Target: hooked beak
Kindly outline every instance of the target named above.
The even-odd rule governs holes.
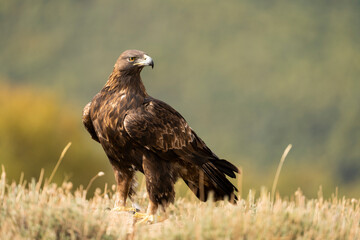
[[[134,65],[143,66],[151,66],[152,68],[154,67],[154,63],[151,57],[145,54],[144,53],[144,57],[143,59],[139,59]]]

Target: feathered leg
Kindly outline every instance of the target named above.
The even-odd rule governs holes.
[[[149,198],[149,203],[146,215],[142,214],[137,214],[138,216],[143,215],[140,217],[144,219],[140,222],[148,221],[149,222],[159,221],[159,219],[155,219],[155,215],[159,206],[161,206],[164,211],[169,204],[174,202],[175,195],[174,186],[175,181],[176,183],[177,176],[169,162],[164,161],[160,159],[156,159],[156,156],[148,155],[143,157],[143,168],[146,181],[146,187]]]
[[[126,208],[126,201],[129,194],[130,188],[131,190],[132,183],[134,176],[134,172],[132,171],[123,171],[125,170],[120,171],[114,167],[113,166],[115,178],[117,183],[116,193],[116,197],[115,206],[113,210],[118,211],[129,211],[136,212],[136,209],[132,208]]]

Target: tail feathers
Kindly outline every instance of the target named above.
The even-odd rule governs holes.
[[[227,195],[228,194],[233,192],[234,190],[237,191],[237,189],[225,176],[225,174],[215,167],[215,165],[210,162],[209,162],[202,165],[202,169],[204,172],[210,179],[218,189],[218,190],[223,191],[223,193]]]
[[[212,194],[212,198],[214,201],[223,200],[226,196],[231,202],[235,203],[238,199],[237,196],[233,193],[226,195],[223,194],[218,192],[214,187],[215,186],[206,186],[204,183],[203,190],[200,189],[198,185],[196,185],[192,182],[190,182],[186,180],[184,180],[184,181],[196,196],[199,200],[204,201],[204,202],[207,201],[210,195],[210,193]],[[203,191],[203,193],[200,192]]]
[[[238,189],[226,178],[225,174],[231,177],[235,177],[234,172],[238,172],[236,167],[230,163],[224,160],[216,160],[221,163],[208,162],[202,165],[201,168],[192,169],[191,174],[186,176],[182,176],[185,182],[198,198],[203,201],[206,201],[208,197],[210,192],[213,194],[213,198],[215,201],[222,200],[227,197],[230,201],[235,203],[237,199],[235,192]],[[202,181],[199,179],[203,177]]]
[[[216,167],[218,169],[225,174],[232,178],[236,178],[235,173],[239,173],[239,169],[231,163],[224,159],[212,159],[211,161]]]

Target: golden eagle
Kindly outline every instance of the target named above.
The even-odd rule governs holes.
[[[211,191],[215,201],[226,197],[235,202],[237,198],[233,191],[238,191],[225,175],[235,179],[235,173],[239,172],[236,166],[225,160],[218,158],[206,145],[189,126],[184,118],[175,110],[167,104],[148,95],[141,79],[140,72],[146,66],[154,67],[154,63],[151,57],[138,50],[127,50],[121,54],[115,64],[112,72],[103,88],[83,110],[83,124],[94,140],[101,144],[114,170],[117,186],[118,199],[116,205],[125,211],[126,198],[134,193],[133,185],[135,172],[140,171],[145,175],[147,192],[149,197],[149,204],[146,216],[153,217],[159,206],[165,207],[174,201],[175,194],[174,189],[174,184],[180,176],[198,198],[204,202]]]

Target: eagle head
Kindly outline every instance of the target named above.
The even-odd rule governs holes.
[[[126,72],[141,71],[145,66],[149,66],[154,67],[154,63],[151,57],[146,54],[145,52],[138,50],[125,50],[119,57],[114,67],[115,69],[121,72]]]

